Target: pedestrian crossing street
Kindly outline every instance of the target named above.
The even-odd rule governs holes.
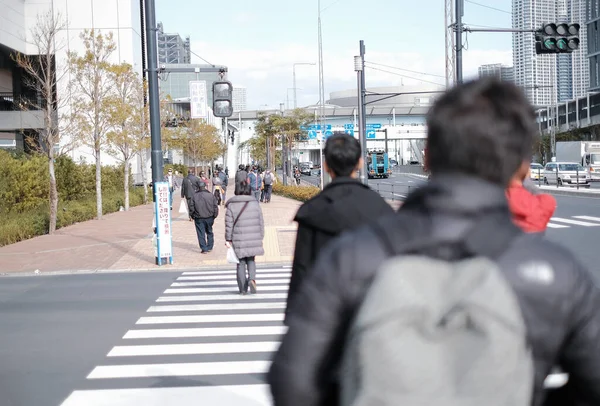
[[[600,217],[586,216],[571,216],[570,218],[564,217],[552,217],[548,224],[548,228],[553,229],[560,229],[569,228],[574,226],[579,227],[600,227]]]
[[[168,406],[173,405],[264,406],[273,403],[265,379],[273,355],[286,331],[283,319],[291,268],[257,269],[257,295],[239,295],[234,270],[183,272],[123,337],[121,342],[110,350],[104,360],[87,375],[84,386],[71,393],[61,406]]]

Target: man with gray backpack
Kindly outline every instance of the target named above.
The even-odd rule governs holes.
[[[325,248],[295,298],[287,322],[288,330],[267,374],[275,406],[341,405],[346,406],[485,406],[600,405],[600,292],[592,277],[566,249],[535,234],[526,234],[513,224],[504,191],[513,175],[529,165],[533,139],[537,131],[534,111],[521,90],[512,84],[489,77],[457,86],[439,98],[428,114],[427,164],[432,180],[409,195],[398,212],[338,238]],[[559,367],[569,376],[566,385],[549,396],[544,384],[554,367]]]

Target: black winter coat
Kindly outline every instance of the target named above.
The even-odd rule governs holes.
[[[570,375],[566,390],[577,396],[577,401],[556,403],[567,406],[580,405],[600,405],[600,292],[591,275],[581,267],[567,250],[537,235],[524,235],[517,229],[518,240],[503,251],[496,259],[519,299],[534,357],[535,379],[533,406],[545,404],[544,379],[557,364]],[[268,377],[276,406],[296,406],[335,405],[335,373],[344,350],[344,340],[353,317],[361,304],[377,270],[388,254],[373,228],[363,227],[356,231],[348,233],[329,245],[320,256],[293,303],[287,322],[289,328],[273,361]],[[479,222],[489,222],[489,232],[480,237],[481,244],[493,244],[496,235],[515,227],[512,223],[503,189],[480,180],[459,175],[433,178],[428,185],[410,195],[398,213],[380,219],[378,223],[389,235],[396,246],[422,238],[452,238]],[[452,260],[452,252],[440,250],[431,256]]]
[[[203,190],[196,192],[193,197],[190,201],[189,213],[192,218],[197,218],[201,219],[210,218],[217,218],[219,213],[218,202],[214,195],[204,188]]]
[[[324,188],[322,192],[301,206],[296,215],[294,221],[298,222],[298,227],[292,271],[288,295],[288,309],[300,286],[319,254],[329,243],[343,232],[355,229],[363,224],[371,222],[384,215],[393,213],[393,209],[379,194],[355,179],[346,177],[342,178],[336,178]]]

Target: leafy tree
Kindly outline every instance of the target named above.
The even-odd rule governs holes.
[[[205,166],[224,153],[225,146],[222,141],[217,128],[211,125],[206,123],[203,120],[193,119],[188,121],[179,133],[178,138],[176,142],[176,146],[180,147],[191,161],[197,173],[200,165]]]
[[[277,147],[282,146],[282,141],[285,140],[288,152],[298,143],[303,140],[305,133],[300,127],[305,126],[314,120],[312,115],[301,109],[294,109],[290,115],[284,116],[277,114],[259,116],[255,127],[256,135],[244,144],[250,148],[251,157],[259,161],[266,162],[266,147],[268,142],[270,155],[269,160],[272,164],[275,163],[276,153]]]
[[[115,84],[115,92],[105,100],[110,128],[107,134],[107,151],[114,156],[123,164],[124,172],[124,207],[127,212],[129,208],[129,193],[130,165],[132,158],[142,150],[147,144],[147,132],[145,126],[145,108],[143,104],[143,86],[140,78],[131,65],[125,63],[109,67],[111,81]]]
[[[86,51],[81,55],[71,52],[69,60],[72,73],[72,96],[74,100],[75,112],[73,118],[77,125],[78,131],[78,137],[81,142],[92,149],[96,167],[95,181],[96,185],[96,198],[97,218],[101,219],[103,214],[102,203],[102,189],[101,152],[106,143],[106,137],[111,125],[110,116],[108,106],[111,95],[114,89],[114,83],[111,74],[111,65],[109,58],[116,48],[112,33],[106,35],[92,30],[86,30],[80,35]]]
[[[65,63],[59,64],[55,59],[56,53],[65,46],[58,38],[60,32],[66,28],[66,22],[61,15],[50,10],[46,13],[37,15],[36,23],[31,30],[31,42],[36,50],[36,55],[31,56],[18,53],[12,56],[18,66],[26,72],[27,76],[25,83],[34,93],[37,97],[29,98],[25,104],[25,109],[43,110],[43,129],[34,140],[28,139],[28,143],[45,156],[47,163],[48,180],[49,220],[48,233],[52,234],[56,231],[59,199],[55,166],[55,156],[61,141],[61,130],[66,131],[66,128],[59,128],[59,122],[68,125],[68,120],[59,120],[59,111],[65,107],[68,99],[62,98],[57,90],[63,82],[63,78],[68,71]]]

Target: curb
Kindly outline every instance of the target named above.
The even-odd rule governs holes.
[[[592,198],[600,198],[600,192],[581,191],[564,189],[556,188],[543,188],[538,186],[539,190],[549,194],[563,196],[581,197]]]
[[[0,273],[0,278],[23,277],[36,277],[49,276],[72,275],[106,274],[127,273],[146,273],[150,272],[159,273],[164,273],[169,272],[176,273],[196,271],[208,271],[235,270],[234,264],[222,264],[224,265],[200,266],[191,268],[189,267],[178,267],[175,265],[165,265],[162,267],[131,269],[89,269],[56,271],[40,272],[6,272]],[[261,262],[256,262],[257,270],[263,269],[284,268],[291,268],[291,262],[275,262],[269,263]]]

